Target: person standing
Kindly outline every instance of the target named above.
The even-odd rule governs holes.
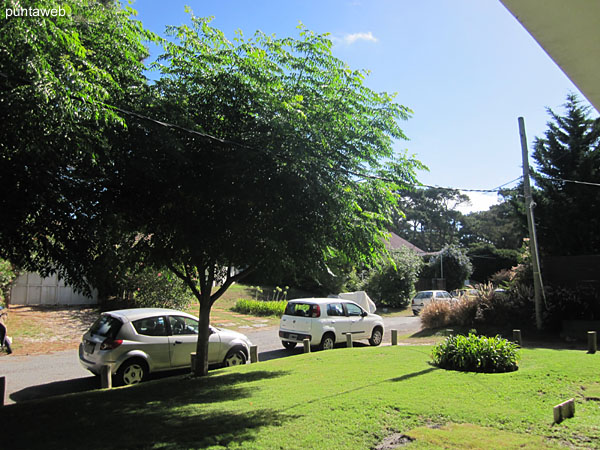
[[[6,319],[8,315],[8,311],[4,307],[0,306],[0,346],[5,346],[8,354],[12,354],[11,344],[8,339],[7,332]]]

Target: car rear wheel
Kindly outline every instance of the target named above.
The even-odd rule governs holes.
[[[246,364],[247,358],[244,352],[240,349],[231,349],[227,354],[224,360],[224,365],[227,367]]]
[[[296,342],[288,341],[282,341],[282,345],[283,345],[285,349],[290,350],[294,349],[295,348],[297,344]]]
[[[122,365],[117,372],[117,384],[126,386],[127,385],[139,384],[141,382],[146,378],[148,373],[148,369],[146,363],[140,360],[128,360]]]
[[[334,348],[335,340],[334,336],[332,334],[328,333],[322,337],[322,338],[321,342],[319,346],[320,350],[329,350]]]
[[[383,335],[382,334],[382,330],[379,328],[375,328],[372,333],[372,335],[370,339],[369,340],[370,345],[373,346],[377,346],[381,344]]]

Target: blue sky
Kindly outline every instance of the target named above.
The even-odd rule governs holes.
[[[296,36],[299,21],[317,33],[329,33],[334,43],[333,53],[354,69],[368,69],[371,73],[365,83],[375,91],[397,92],[397,102],[414,110],[413,117],[400,125],[410,140],[397,142],[398,150],[407,149],[430,168],[430,172],[419,172],[419,179],[423,184],[470,189],[493,189],[522,175],[520,144],[517,117],[524,116],[530,151],[533,138],[544,134],[548,118],[546,106],[560,113],[568,92],[576,92],[586,104],[584,97],[527,32],[498,0],[255,0],[195,0],[179,1],[139,0],[132,5],[146,28],[164,36],[164,26],[189,23],[189,17],[183,10],[188,4],[196,16],[215,16],[212,24],[232,39],[239,28],[248,37],[258,30],[281,37]],[[472,198],[472,210],[485,209],[497,200],[495,194],[467,194]]]

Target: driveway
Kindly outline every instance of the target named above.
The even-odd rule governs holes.
[[[48,354],[28,356],[5,356],[1,358],[0,376],[6,377],[6,389],[5,404],[19,403],[25,401],[70,393],[92,390],[99,388],[99,380],[79,365],[77,350],[67,350]],[[260,362],[302,353],[300,346],[291,352],[283,349],[279,340],[277,327],[246,333],[253,343],[258,346]],[[393,317],[384,319],[386,330],[383,344],[389,344],[391,340],[391,329],[397,329],[400,335],[418,331],[420,327],[420,319],[416,317]],[[168,376],[168,374],[161,374],[153,378]]]

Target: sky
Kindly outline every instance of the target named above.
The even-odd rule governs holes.
[[[132,5],[145,27],[164,37],[165,25],[190,24],[189,15],[184,12],[185,5],[189,5],[197,17],[214,17],[212,25],[220,29],[232,40],[237,29],[248,38],[257,30],[280,37],[297,37],[300,22],[315,33],[329,33],[334,44],[332,53],[353,68],[370,70],[370,74],[364,83],[377,92],[397,93],[396,101],[414,111],[412,117],[400,125],[409,140],[396,142],[396,149],[413,154],[429,168],[429,172],[419,172],[418,179],[422,184],[463,189],[494,189],[522,175],[521,148],[517,117],[524,117],[530,153],[535,136],[543,137],[549,118],[546,107],[562,114],[567,94],[574,92],[589,106],[583,95],[520,24],[498,0],[185,0],[138,0]],[[471,197],[471,205],[459,209],[463,212],[485,210],[497,201],[497,194],[463,192]],[[153,56],[159,51],[152,47]]]

